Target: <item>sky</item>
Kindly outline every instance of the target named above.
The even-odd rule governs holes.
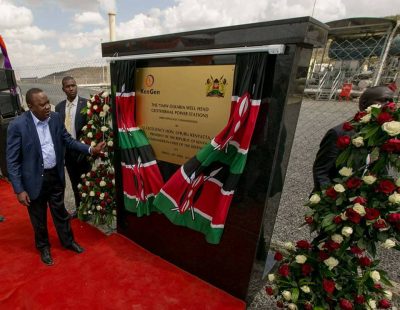
[[[112,11],[116,12],[116,39],[119,40],[194,30],[305,16],[311,16],[323,22],[353,17],[381,17],[400,14],[400,0],[381,0],[377,1],[365,0],[221,0],[215,1],[203,0],[13,0],[0,0],[0,32],[6,44],[13,68],[36,67],[101,58],[101,42],[109,42],[108,19],[108,12]]]

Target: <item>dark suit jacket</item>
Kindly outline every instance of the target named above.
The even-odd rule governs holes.
[[[351,136],[354,132],[347,132],[343,130],[343,123],[330,129],[325,135],[320,143],[320,147],[315,159],[314,163],[313,168],[314,190],[319,190],[323,187],[331,184],[333,179],[338,175],[338,170],[336,167],[336,160],[340,152],[336,145],[337,138],[342,135],[347,135]]]
[[[77,139],[79,139],[81,132],[83,126],[86,125],[87,121],[87,116],[83,115],[80,113],[83,108],[86,107],[87,103],[87,99],[78,96],[78,100],[75,118],[75,127],[76,135]],[[65,121],[65,116],[66,100],[63,100],[56,105],[55,110],[57,112],[60,114],[62,122],[64,123]]]
[[[9,178],[13,186],[15,193],[19,193],[26,191],[31,199],[36,199],[40,192],[42,184],[44,168],[42,153],[39,137],[30,111],[26,111],[9,124],[7,136],[7,149],[6,153]],[[73,139],[67,131],[58,113],[51,112],[49,123],[50,132],[52,137],[56,158],[56,167],[61,181],[65,184],[64,165],[64,153],[66,147],[85,153],[89,152],[89,146]]]

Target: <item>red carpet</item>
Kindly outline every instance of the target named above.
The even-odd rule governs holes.
[[[78,255],[61,247],[56,235],[53,224],[49,222],[49,230],[52,247],[52,255],[56,265],[49,267],[43,264],[34,246],[33,233],[25,207],[18,203],[10,185],[0,179],[0,214],[5,216],[6,220],[0,224],[0,309],[161,309],[245,309],[245,303],[241,301],[150,253],[129,240],[118,234],[107,236],[89,225],[78,220],[73,221],[74,238],[87,250],[82,254]]]

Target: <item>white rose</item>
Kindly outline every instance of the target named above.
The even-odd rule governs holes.
[[[89,114],[92,112],[88,109],[86,113]]]
[[[378,309],[377,308],[376,301],[371,299],[370,298],[367,302],[367,304],[370,310]]]
[[[347,177],[351,176],[353,173],[353,169],[348,167],[344,167],[340,169],[339,172],[340,175]]]
[[[79,177],[82,179],[86,177],[85,176],[87,175],[83,174]]]
[[[115,180],[113,178],[112,183],[114,186],[115,184]]]
[[[90,133],[87,133],[87,137],[89,138],[93,138],[93,136],[92,132],[88,132]]]
[[[370,278],[376,283],[380,281],[380,275],[378,271],[375,270],[370,273]]]
[[[286,248],[288,250],[295,250],[295,247],[292,242],[285,242],[284,244],[284,248]]]
[[[342,290],[342,286],[337,283],[335,283],[335,287],[338,291]]]
[[[371,175],[366,175],[368,176],[364,176],[362,179],[365,183],[369,185],[373,184],[376,180],[376,177],[375,177]]]
[[[102,208],[100,205],[97,205],[96,208],[99,212]]]
[[[382,130],[383,130],[389,134],[387,135],[394,136],[395,136],[399,134],[400,132],[400,122],[396,121],[389,121],[391,122],[386,122],[381,126]]]
[[[276,278],[275,274],[268,274],[268,279],[270,282],[274,282]]]
[[[89,124],[93,124],[93,120],[89,120],[88,123]]]
[[[355,205],[354,203],[353,210],[359,214],[359,215],[364,216],[366,213],[364,206],[358,203],[356,203]]]
[[[320,242],[322,243],[319,243],[317,247],[318,247],[319,250],[323,250],[325,245],[325,242]]]
[[[106,115],[107,114],[103,111],[102,110],[99,114],[100,117],[104,118]]]
[[[396,244],[395,241],[394,241],[391,239],[386,239],[384,243],[382,243],[382,247],[386,248],[387,249],[393,248]]]
[[[99,197],[102,201],[103,200],[105,196],[104,192],[103,194],[102,192]]]
[[[90,182],[88,181],[86,181],[85,184],[86,186],[90,186]]]
[[[381,105],[379,104],[374,104],[370,106],[365,110],[368,114],[369,113],[372,111],[372,108],[381,108]]]
[[[353,229],[350,227],[346,226],[342,228],[341,232],[343,236],[348,237],[353,233]]]
[[[311,291],[310,287],[306,285],[302,286],[299,288],[305,293],[310,293]]]
[[[116,210],[113,210],[112,213],[114,215],[118,214],[117,213]]]
[[[87,101],[87,108],[90,109],[91,107],[91,102],[89,101]]]
[[[108,157],[108,152],[103,152],[104,157]]]
[[[321,199],[319,195],[317,194],[313,194],[310,198],[309,200],[311,204],[317,204],[319,203]]]
[[[307,261],[307,257],[303,255],[298,255],[295,257],[295,261],[299,264],[303,264]]]
[[[96,144],[93,140],[90,145],[91,147],[95,147],[96,145]]]
[[[291,300],[291,292],[286,290],[282,292],[282,297],[283,295],[284,299],[288,301]]]
[[[345,190],[344,186],[341,184],[337,184],[334,186],[334,190],[339,193],[343,193]]]
[[[104,91],[101,95],[102,98],[107,98],[109,95],[110,94],[106,91]]]
[[[329,257],[328,259],[324,260],[325,265],[328,266],[328,269],[331,270],[339,264],[339,261],[333,257]]]
[[[107,145],[110,147],[114,146],[113,145],[113,141],[111,140],[107,142]]]
[[[95,97],[93,95],[90,100],[91,102],[95,102]]]
[[[357,147],[360,147],[364,145],[364,141],[363,137],[359,136],[359,137],[352,139],[352,144]]]
[[[343,238],[342,236],[338,234],[333,234],[335,235],[332,235],[331,239],[335,242],[340,244],[341,243],[343,242]]]
[[[288,305],[288,309],[293,310],[297,310],[298,309],[297,305],[293,303],[289,303]]]
[[[341,219],[344,221],[345,221],[349,218],[347,216],[344,212],[340,214]]]
[[[367,114],[361,118],[360,121],[362,123],[368,123],[371,119],[371,114]]]
[[[393,294],[392,292],[388,290],[384,290],[383,292],[385,296],[388,300],[392,300]]]
[[[82,127],[82,129],[84,132],[87,128],[87,125],[86,125]]]
[[[90,191],[89,196],[94,197],[95,195],[94,191]]]
[[[395,183],[396,186],[399,187],[400,187],[400,178],[398,178]]]
[[[86,176],[89,177],[91,177],[89,176],[91,175],[89,171],[87,174],[86,172]]]
[[[390,202],[394,204],[399,204],[400,202],[400,194],[396,192],[395,192],[388,197],[389,202]]]
[[[77,189],[81,189],[82,188],[82,184],[79,183],[77,187],[79,188]]]
[[[102,132],[104,132],[108,131],[108,127],[106,126],[102,126],[101,129]]]
[[[99,185],[101,186],[99,187],[103,187],[107,185],[107,183],[106,182],[102,180],[102,182],[101,180]]]
[[[106,104],[104,104],[103,109],[104,112],[108,112],[110,108],[110,106]]]
[[[96,106],[95,104],[93,107],[94,110],[97,110],[98,108],[97,104]]]
[[[88,195],[86,193],[82,193],[82,197],[84,198]]]

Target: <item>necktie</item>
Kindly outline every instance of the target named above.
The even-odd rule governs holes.
[[[67,102],[67,104],[65,114],[65,127],[70,134],[71,132],[71,114],[72,104],[71,102]]]

